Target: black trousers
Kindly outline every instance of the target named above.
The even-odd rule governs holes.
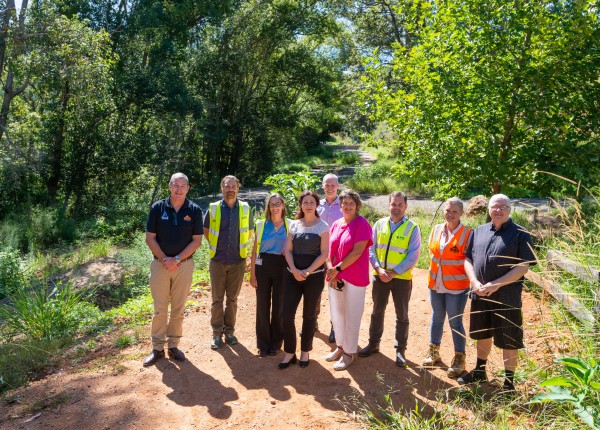
[[[303,309],[303,316],[301,346],[301,351],[311,351],[313,342],[316,320],[316,303],[324,288],[324,272],[312,273],[305,281],[297,281],[291,273],[286,270],[287,274],[285,283],[284,292],[283,322],[284,332],[284,351],[287,353],[296,353],[297,342],[295,322],[295,316],[301,299],[304,298]]]
[[[255,265],[255,270],[257,282],[256,297],[256,326],[257,346],[260,351],[268,352],[270,350],[277,350],[281,347],[283,339],[283,294],[285,274],[287,273],[285,257],[282,255],[263,253],[259,255],[262,260],[262,265]]]
[[[369,342],[375,344],[379,344],[384,330],[384,320],[386,307],[391,293],[394,304],[396,316],[396,331],[395,335],[396,343],[396,348],[402,353],[406,350],[409,331],[409,325],[408,306],[412,290],[412,280],[393,279],[387,283],[382,282],[377,275],[373,281],[372,291],[373,303],[373,309],[369,331]]]

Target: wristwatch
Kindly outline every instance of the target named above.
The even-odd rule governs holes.
[[[180,257],[181,256],[177,255],[174,257],[178,264],[180,261]]]
[[[335,269],[339,272],[343,271],[342,270],[341,265],[341,263],[337,265],[336,264]]]

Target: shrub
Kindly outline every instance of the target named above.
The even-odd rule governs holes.
[[[593,429],[600,429],[600,361],[591,358],[587,361],[579,358],[563,357],[554,362],[563,366],[562,370],[565,375],[551,378],[542,382],[539,386],[549,388],[548,392],[537,394],[529,403],[556,402],[570,405],[579,419]]]
[[[305,190],[316,190],[321,179],[309,172],[297,172],[299,173],[285,174],[278,174],[267,177],[264,183],[266,185],[270,185],[273,187],[272,191],[281,194],[286,201],[286,206],[290,217],[297,211],[297,198],[300,193]]]
[[[49,292],[45,286],[39,285],[29,290],[22,288],[18,289],[15,293],[9,296],[11,303],[0,307],[0,320],[10,339],[22,335],[29,339],[37,340],[46,339],[58,339],[70,335],[78,329],[82,312],[81,304],[83,300],[83,293],[75,291],[69,283],[63,286],[59,285]]]
[[[15,293],[21,288],[25,282],[25,278],[18,252],[11,249],[0,251],[0,299]]]
[[[70,242],[74,240],[75,236],[75,222],[64,214],[65,212],[55,207],[35,207],[31,211],[28,228],[28,240],[30,249],[44,249],[61,242]]]

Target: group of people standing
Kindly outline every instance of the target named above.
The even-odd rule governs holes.
[[[259,356],[277,355],[283,346],[284,356],[278,367],[284,369],[297,362],[301,368],[309,365],[323,288],[327,287],[332,327],[329,338],[337,347],[324,359],[336,370],[346,370],[358,356],[367,357],[379,351],[384,327],[385,310],[391,293],[396,315],[395,360],[398,367],[405,367],[409,328],[408,308],[412,290],[412,272],[421,251],[421,234],[418,226],[406,216],[408,198],[403,192],[392,192],[389,197],[389,215],[371,225],[360,213],[362,202],[358,193],[347,189],[338,194],[338,178],[330,173],[323,178],[324,200],[314,191],[304,191],[298,197],[297,211],[293,220],[288,217],[285,200],[280,194],[271,194],[265,202],[265,218],[255,222],[248,204],[237,199],[240,183],[234,176],[226,176],[221,182],[222,200],[211,204],[203,219],[201,210],[186,198],[189,185],[186,175],[175,173],[169,182],[170,196],[152,205],[147,225],[146,242],[154,255],[150,283],[155,309],[152,325],[153,350],[143,363],[148,367],[164,356],[165,344],[171,358],[182,361],[186,358],[178,347],[185,303],[193,271],[193,253],[200,245],[203,234],[209,244],[212,303],[211,309],[212,349],[221,349],[224,339],[230,346],[239,343],[234,333],[238,298],[246,266],[246,257],[250,254],[250,285],[256,289],[256,336]],[[492,221],[473,230],[462,224],[463,204],[457,197],[446,200],[444,208],[445,223],[434,226],[429,238],[430,267],[428,281],[432,311],[429,348],[423,366],[433,366],[441,361],[440,348],[445,318],[449,318],[455,353],[447,375],[464,383],[486,381],[485,369],[492,342],[503,350],[506,378],[503,387],[512,390],[518,349],[523,347],[521,307],[521,286],[524,274],[535,259],[530,235],[510,219],[510,200],[505,195],[495,195],[489,201],[489,213]],[[466,336],[462,317],[469,295],[471,299],[470,337],[477,340],[477,363],[473,372],[466,372]],[[359,331],[365,304],[366,288],[372,281],[373,304],[368,343],[363,349],[358,348]],[[297,353],[296,312],[303,298],[299,359]],[[253,249],[249,250],[253,230],[256,234]],[[169,302],[172,312],[167,316]]]

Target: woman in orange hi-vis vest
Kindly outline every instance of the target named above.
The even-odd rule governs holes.
[[[440,346],[443,333],[444,322],[447,314],[452,332],[455,354],[447,375],[452,378],[457,378],[465,372],[466,356],[465,352],[466,342],[465,330],[463,324],[463,315],[467,299],[470,283],[464,268],[465,252],[472,237],[472,229],[463,225],[460,220],[463,213],[463,202],[454,196],[446,201],[444,212],[445,223],[437,225],[433,228],[429,238],[430,264],[428,284],[430,291],[430,299],[433,311],[432,316],[429,352],[423,363],[424,366],[433,366],[441,360],[440,353]]]

